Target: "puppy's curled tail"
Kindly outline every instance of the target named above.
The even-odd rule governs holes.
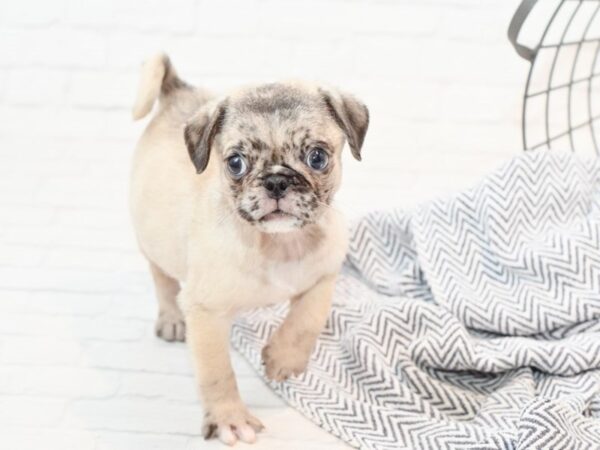
[[[161,52],[148,59],[143,65],[138,89],[135,102],[132,111],[132,116],[135,121],[146,116],[151,110],[156,100],[160,97],[161,99],[168,96],[177,89],[187,87],[187,84],[179,78],[173,67],[169,58],[166,54]]]

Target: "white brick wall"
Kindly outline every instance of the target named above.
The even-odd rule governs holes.
[[[518,0],[431,0],[425,1],[309,0],[242,0],[228,1],[188,0],[139,2],[132,0],[27,0],[0,4],[0,136],[15,138],[24,136],[63,139],[108,139],[121,149],[124,164],[141,126],[130,123],[128,113],[135,90],[140,62],[159,48],[169,52],[184,78],[221,91],[243,82],[298,77],[320,80],[354,91],[370,105],[373,125],[368,137],[364,164],[347,163],[346,185],[341,194],[342,201],[353,201],[358,190],[367,189],[376,198],[367,205],[385,206],[390,198],[381,187],[396,191],[394,197],[408,206],[433,195],[473,183],[481,174],[520,149],[519,115],[522,89],[528,66],[515,55],[506,38],[506,27]],[[374,191],[371,180],[376,172],[379,186]],[[43,196],[63,195],[53,190]]]
[[[205,443],[198,435],[202,413],[195,401],[190,363],[185,346],[164,344],[152,335],[156,308],[149,275],[134,242],[127,211],[127,178],[133,145],[144,124],[130,122],[130,111],[141,61],[158,50],[167,50],[184,79],[221,91],[241,83],[298,77],[324,81],[354,92],[370,106],[372,121],[361,164],[346,154],[344,184],[339,196],[339,207],[352,217],[374,207],[405,206],[470,185],[484,173],[520,150],[520,107],[527,66],[511,48],[506,37],[507,24],[519,0],[134,0],[0,0],[0,430],[0,449],[217,449],[217,442]],[[257,449],[340,449],[342,444],[284,406],[237,355],[234,360],[242,394],[268,427]]]

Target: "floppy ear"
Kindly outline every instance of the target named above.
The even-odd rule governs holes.
[[[188,152],[198,174],[202,173],[206,168],[208,164],[212,145],[215,137],[222,127],[226,111],[225,103],[219,103],[212,113],[205,108],[201,108],[189,121],[186,125],[184,131],[184,137]]]
[[[353,155],[357,160],[361,161],[361,150],[369,124],[369,112],[366,106],[352,95],[326,91],[322,91],[324,101],[328,110],[345,135]]]

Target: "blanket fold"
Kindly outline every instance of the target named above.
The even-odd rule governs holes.
[[[398,210],[372,212],[353,225],[348,259],[336,289],[332,314],[305,374],[272,387],[290,403],[319,425],[355,447],[374,449],[401,448],[427,449],[448,448],[511,449],[546,448],[600,448],[600,166],[597,160],[584,161],[569,153],[541,151],[523,154],[485,178],[477,186],[453,196],[424,204],[409,213]],[[286,305],[250,312],[235,324],[232,341],[264,377],[259,350],[286,313]]]

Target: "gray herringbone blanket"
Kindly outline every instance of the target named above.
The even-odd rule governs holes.
[[[305,375],[271,387],[308,418],[354,447],[374,449],[553,449],[600,448],[600,163],[583,161],[568,153],[532,152],[516,158],[473,188],[452,197],[430,202],[407,214],[400,211],[378,212],[367,215],[353,227],[349,257],[338,284],[333,311]],[[260,352],[268,336],[283,319],[285,306],[251,312],[236,323],[232,341],[262,375]]]

